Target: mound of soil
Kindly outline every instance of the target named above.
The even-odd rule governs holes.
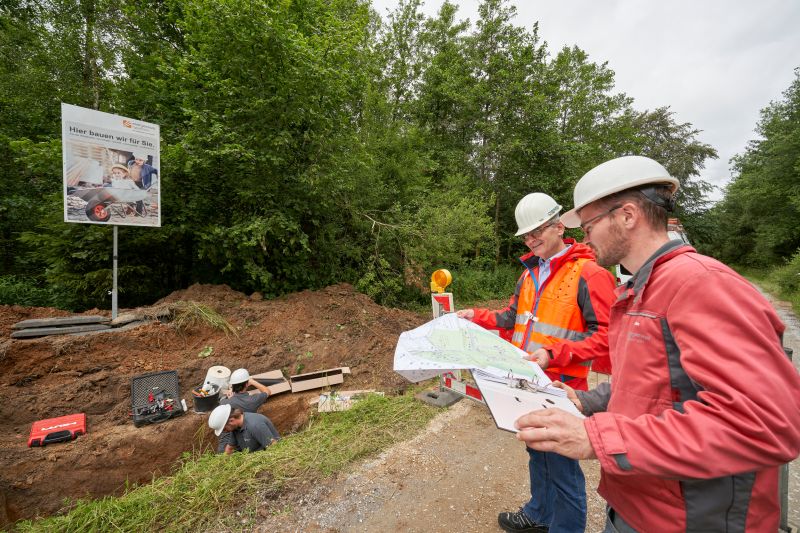
[[[281,368],[285,376],[347,365],[352,372],[338,388],[372,388],[392,393],[401,392],[408,383],[391,369],[397,335],[424,322],[428,318],[411,312],[384,308],[344,283],[318,291],[305,291],[267,302],[257,292],[248,297],[225,286],[196,285],[170,295],[157,304],[191,300],[211,306],[237,329],[237,337],[203,325],[179,333],[170,323],[150,323],[133,329],[80,336],[53,336],[29,340],[10,340],[11,325],[24,319],[67,316],[71,313],[53,309],[0,305],[0,428],[7,437],[0,445],[0,526],[25,518],[50,515],[62,509],[66,500],[121,493],[128,484],[148,482],[154,477],[169,473],[183,452],[215,446],[217,440],[207,426],[207,416],[194,413],[191,407],[191,388],[202,384],[209,366],[245,367],[254,373]],[[191,408],[187,415],[160,424],[135,428],[129,416],[131,379],[139,374],[164,370],[178,370],[182,394]],[[90,431],[73,442],[28,449],[27,440],[33,421],[85,411]],[[309,400],[320,394],[318,390],[295,394],[283,393],[270,398],[260,411],[270,417],[283,435],[302,427],[309,415]],[[209,345],[214,350],[210,356],[199,358],[198,354]],[[109,314],[94,309],[85,314]]]

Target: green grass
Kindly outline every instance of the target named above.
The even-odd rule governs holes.
[[[348,411],[315,415],[305,430],[287,437],[264,451],[252,453],[239,453],[228,456],[207,453],[197,456],[187,455],[177,472],[172,476],[160,478],[149,484],[132,488],[123,496],[79,501],[66,515],[17,524],[17,529],[24,532],[189,531],[224,529],[251,529],[253,525],[247,522],[255,513],[256,507],[265,496],[275,496],[284,488],[297,481],[315,481],[340,470],[358,459],[374,454],[417,433],[439,411],[414,399],[412,393],[397,397],[368,396]],[[241,511],[235,518],[233,510]]]

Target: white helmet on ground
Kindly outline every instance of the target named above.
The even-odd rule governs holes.
[[[532,193],[525,196],[517,205],[515,209],[515,218],[518,226],[518,230],[515,235],[520,236],[542,225],[559,213],[562,208],[554,199],[547,195],[542,193]]]
[[[624,156],[603,163],[595,167],[581,177],[574,189],[574,208],[563,215],[560,220],[566,227],[575,228],[580,226],[580,218],[577,212],[590,203],[610,195],[627,189],[649,184],[663,184],[672,186],[672,193],[676,192],[679,186],[679,180],[669,175],[668,171],[659,163],[649,158],[641,156]]]
[[[209,427],[214,430],[215,435],[219,436],[222,432],[230,416],[232,408],[230,404],[224,404],[216,407],[210,414],[208,422]]]
[[[231,375],[230,381],[230,385],[234,385],[248,382],[250,378],[249,372],[245,368],[241,368],[234,371]]]

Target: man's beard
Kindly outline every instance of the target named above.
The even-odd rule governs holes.
[[[596,256],[597,263],[604,267],[609,267],[620,263],[622,259],[629,255],[630,249],[630,243],[626,238],[620,226],[612,219],[609,230],[608,242],[601,251],[595,245],[590,245]]]

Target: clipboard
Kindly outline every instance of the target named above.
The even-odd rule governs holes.
[[[559,408],[582,419],[585,417],[566,396],[566,391],[550,386],[542,387],[518,378],[503,379],[491,377],[475,371],[473,376],[498,429],[506,430],[513,433],[517,433],[514,423],[519,417],[532,411],[550,408]]]

